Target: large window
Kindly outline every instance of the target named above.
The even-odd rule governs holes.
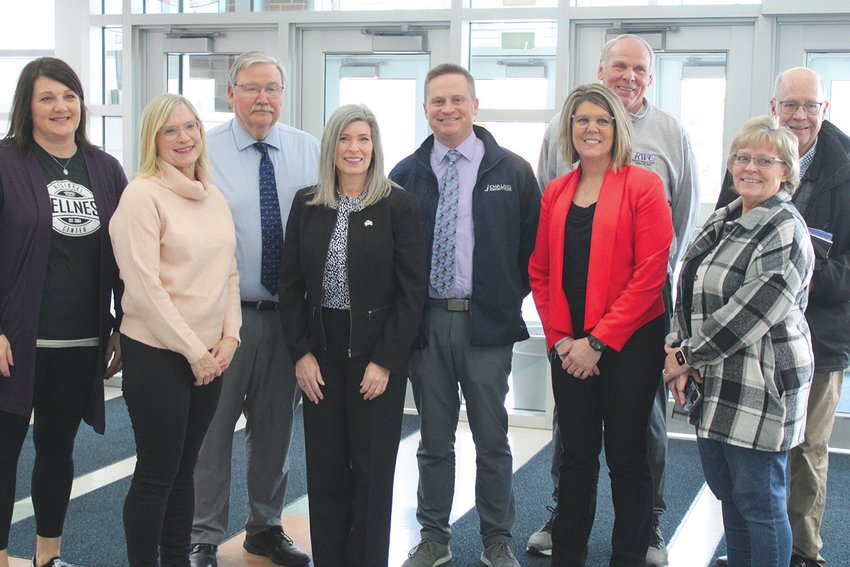
[[[132,7],[134,13],[159,14],[192,13],[258,12],[315,11],[347,11],[442,9],[451,8],[451,0],[133,0]],[[92,13],[103,14],[120,13],[120,6],[115,13],[115,4],[120,4],[120,0],[93,0]]]
[[[487,22],[471,24],[469,69],[475,79],[479,108],[478,122],[487,127],[500,143],[523,157],[536,168],[540,146],[547,123],[555,108],[557,21],[536,22]]]
[[[32,60],[41,56],[52,55],[54,48],[54,0],[30,0],[26,2],[15,2],[7,0],[2,3],[2,17],[0,17],[0,139],[8,132],[9,114],[18,78],[23,67]],[[36,21],[39,25],[26,25]]]

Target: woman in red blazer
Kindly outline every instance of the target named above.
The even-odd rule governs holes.
[[[587,544],[595,513],[600,450],[604,436],[606,459],[610,470],[615,513],[610,565],[643,566],[649,538],[652,496],[651,478],[646,456],[646,429],[659,376],[663,367],[665,322],[661,292],[666,276],[672,233],[671,218],[661,179],[653,172],[631,165],[631,121],[617,96],[603,84],[577,86],[570,94],[562,110],[561,150],[573,171],[551,182],[544,193],[536,244],[529,267],[532,292],[545,331],[552,364],[552,383],[564,451],[560,471],[558,512],[553,525],[553,567],[585,565]]]

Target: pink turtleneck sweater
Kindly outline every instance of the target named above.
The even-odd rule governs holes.
[[[239,340],[241,313],[238,276],[235,254],[235,228],[228,205],[219,190],[207,180],[192,181],[172,165],[160,160],[159,164],[166,173],[160,177],[136,178],[127,185],[109,227],[116,259],[125,288],[122,303],[124,314],[120,332],[133,339],[153,347],[168,349],[184,355],[190,364],[196,362],[225,335]]]

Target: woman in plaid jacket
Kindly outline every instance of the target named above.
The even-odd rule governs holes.
[[[686,253],[680,279],[674,329],[668,337],[664,376],[678,404],[686,401],[686,393],[699,389],[703,399],[690,409],[690,422],[695,425],[706,482],[722,504],[730,566],[789,565],[791,550],[791,533],[785,505],[785,466],[788,450],[802,441],[813,362],[809,330],[804,315],[814,256],[805,223],[789,199],[800,178],[796,138],[772,118],[762,117],[749,120],[733,140],[727,162],[740,197],[711,216]]]

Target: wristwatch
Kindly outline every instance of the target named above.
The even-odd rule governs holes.
[[[675,356],[677,363],[681,366],[688,366],[690,365],[683,351],[679,350],[675,352]]]
[[[597,338],[592,335],[588,335],[588,342],[592,349],[600,353],[604,351],[607,347],[607,345]]]

